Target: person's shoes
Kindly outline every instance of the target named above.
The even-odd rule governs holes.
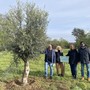
[[[71,76],[74,78],[72,79],[76,79],[76,75]]]
[[[58,74],[58,76],[61,76],[61,74]]]
[[[64,75],[62,74],[59,76],[64,77]]]
[[[50,76],[50,79],[52,79],[52,76]]]
[[[90,78],[88,78],[89,83],[90,82]]]
[[[45,76],[43,77],[46,79],[49,77]]]
[[[82,77],[82,82],[84,79],[84,77]]]

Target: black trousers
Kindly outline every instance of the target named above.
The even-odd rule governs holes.
[[[72,76],[76,77],[77,73],[77,64],[70,64],[70,65]]]

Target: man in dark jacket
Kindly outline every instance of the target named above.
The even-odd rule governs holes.
[[[56,59],[55,52],[52,48],[52,45],[49,45],[47,49],[45,51],[45,78],[47,78],[48,74],[48,66],[50,66],[50,79],[52,79],[53,73],[53,62],[54,64]]]
[[[90,49],[86,46],[84,42],[81,42],[80,45],[80,47],[78,51],[79,53],[79,57],[81,64],[81,72],[82,80],[84,80],[84,65],[86,65],[87,71],[87,78],[89,82],[90,80]]]

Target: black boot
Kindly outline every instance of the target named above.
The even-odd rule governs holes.
[[[50,76],[50,79],[52,79],[52,76]]]
[[[73,75],[73,79],[76,79],[76,75]]]

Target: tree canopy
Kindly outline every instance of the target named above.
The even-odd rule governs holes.
[[[19,2],[17,2],[17,6],[16,6],[8,11],[8,13],[4,15],[0,16],[1,21],[0,22],[0,34],[2,34],[2,42],[3,46],[9,50],[13,51],[14,53],[18,55],[18,57],[23,58],[21,59],[25,60],[29,57],[31,57],[44,48],[46,39],[47,38],[46,34],[46,30],[48,23],[48,13],[43,10],[40,9],[34,4],[29,3],[23,4]]]
[[[86,33],[85,30],[77,28],[74,28],[72,34],[73,35],[75,36],[76,40],[76,46],[79,46],[80,42],[83,41],[84,41],[87,46],[90,46],[90,32]]]
[[[59,45],[63,48],[69,48],[69,42],[66,40],[62,38],[61,39],[57,40],[59,39],[52,39],[54,40],[49,39],[47,40],[47,44],[52,44],[54,47],[55,49],[57,45],[58,46]]]

